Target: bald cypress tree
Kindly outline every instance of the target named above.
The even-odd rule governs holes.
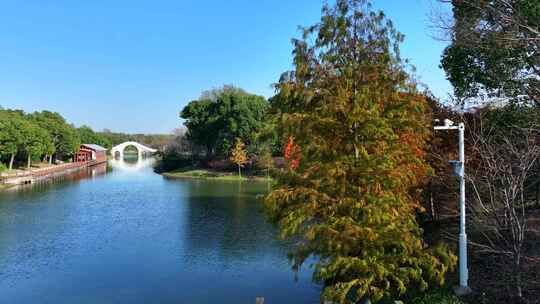
[[[296,241],[291,256],[294,269],[298,269],[310,257],[315,257],[314,279],[324,285],[323,298],[343,303],[355,303],[365,298],[376,300],[398,297],[411,288],[424,291],[431,284],[443,284],[445,272],[455,265],[456,259],[443,245],[430,247],[423,241],[422,232],[416,220],[416,213],[419,209],[418,188],[428,170],[424,158],[426,141],[430,135],[430,117],[424,97],[418,93],[399,55],[399,45],[403,38],[381,12],[374,12],[366,1],[352,0],[338,0],[335,6],[324,6],[320,23],[304,29],[302,39],[294,40],[294,71],[284,74],[276,86],[277,94],[272,100],[273,111],[278,117],[280,133],[288,139],[294,138],[295,151],[300,153],[294,166],[288,166],[278,178],[276,188],[266,197],[265,205],[272,219],[280,224],[282,236]]]

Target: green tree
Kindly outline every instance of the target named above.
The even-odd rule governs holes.
[[[89,140],[94,141],[99,144],[105,147],[109,148],[127,141],[135,141],[148,146],[158,149],[162,148],[174,138],[174,134],[130,134],[115,132],[106,129],[102,132],[95,132],[99,137],[88,136]],[[81,131],[85,134],[85,129]],[[87,135],[81,134],[79,136],[85,136]],[[91,143],[89,141],[85,143]]]
[[[269,148],[270,152],[274,155],[282,155],[282,144],[280,141],[281,136],[277,127],[277,122],[275,113],[272,112],[272,106],[271,108],[272,98],[269,101],[269,107],[263,120],[262,126],[255,135],[255,144],[252,144],[252,148],[250,152],[255,154],[259,154],[263,152]]]
[[[495,97],[507,98],[512,100],[540,102],[540,56],[539,52],[540,30],[540,2],[528,0],[453,0],[452,3],[454,24],[449,29],[450,45],[445,49],[442,60],[442,66],[446,72],[448,78],[454,87],[456,96],[460,99],[473,99],[480,100]]]
[[[276,187],[264,200],[270,217],[280,225],[282,236],[296,239],[295,246],[291,254],[294,269],[298,269],[310,257],[317,257],[314,267],[314,279],[324,285],[323,298],[341,303],[356,303],[366,297],[376,301],[398,297],[409,289],[424,290],[431,284],[443,284],[445,273],[455,265],[456,259],[444,245],[430,246],[423,241],[422,232],[416,220],[416,213],[419,209],[419,195],[417,190],[428,169],[424,160],[426,141],[430,133],[430,118],[424,97],[418,93],[399,56],[399,44],[403,38],[381,12],[374,12],[366,1],[352,0],[338,0],[334,7],[324,6],[320,23],[304,29],[303,39],[294,40],[294,72],[284,73],[276,87],[278,92],[272,103],[279,116],[278,127],[294,148],[293,163],[278,178]]]
[[[47,161],[48,158],[49,165],[50,163],[51,165],[53,156],[56,151],[54,144],[50,138],[50,135],[49,138],[51,140],[46,140],[44,144],[45,144],[44,150],[45,156],[44,161]]]
[[[234,85],[228,84],[230,85],[224,85],[221,87],[214,88],[209,90],[206,90],[202,92],[199,98],[199,100],[209,100],[215,102],[220,98],[222,94],[244,95],[250,95],[246,91],[241,88],[235,87]]]
[[[214,106],[212,100],[196,100],[190,102],[182,111],[180,115],[181,118],[185,119],[184,125],[187,127],[188,131],[187,136],[190,141],[205,148],[208,155],[213,155],[217,144],[218,134],[217,118],[213,110]]]
[[[268,104],[263,97],[247,93],[240,89],[229,86],[226,86],[222,89],[215,89],[202,94],[200,99],[190,102],[182,111],[180,115],[186,121],[184,123],[188,130],[187,137],[196,144],[205,147],[209,156],[226,154],[231,148],[236,138],[240,138],[249,146],[255,144],[258,132],[263,128]]]
[[[270,179],[270,175],[269,172],[274,166],[274,159],[273,159],[271,151],[269,147],[264,147],[259,154],[259,156],[257,162],[258,166],[266,170],[267,179]]]
[[[32,120],[28,119],[21,123],[23,139],[22,144],[21,150],[25,151],[27,158],[27,167],[30,168],[31,166],[32,159],[36,158],[40,158],[43,154],[47,153],[51,146],[53,146],[52,140],[49,133],[38,125]]]
[[[245,149],[245,145],[240,138],[236,138],[236,142],[232,151],[231,150],[231,155],[230,160],[235,164],[238,166],[238,171],[240,179],[241,177],[241,167],[242,167],[248,162],[248,158],[247,153]]]
[[[22,123],[23,119],[21,115],[15,114],[9,111],[1,110],[0,113],[0,156],[5,156],[9,157],[8,166],[9,170],[12,170],[16,155],[20,147],[23,143]]]
[[[30,118],[38,124],[43,129],[49,133],[55,148],[55,155],[65,159],[71,156],[79,148],[80,140],[75,128],[66,122],[64,118],[58,113],[47,111],[40,112],[37,112],[30,114]]]
[[[76,130],[81,143],[93,144],[97,144],[109,149],[113,146],[110,140],[105,136],[101,134],[94,132],[89,126],[83,125]]]

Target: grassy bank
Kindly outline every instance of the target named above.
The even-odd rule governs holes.
[[[261,176],[249,174],[243,175],[240,178],[237,173],[233,172],[213,171],[214,170],[196,168],[190,167],[186,167],[167,172],[162,173],[162,175],[168,178],[189,178],[202,179],[225,180],[238,180],[261,181],[269,181],[265,176]]]
[[[14,186],[15,185],[0,184],[0,191],[6,190]]]
[[[410,303],[415,304],[464,304],[464,302],[462,301],[449,290],[439,289],[440,290],[431,291],[424,294],[413,299]]]

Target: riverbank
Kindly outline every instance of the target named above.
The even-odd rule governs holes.
[[[1,184],[0,182],[0,191],[6,190],[12,187],[14,187],[14,185]]]
[[[43,180],[47,180],[55,177],[60,176],[105,162],[93,160],[91,161],[67,163],[57,165],[45,164],[41,164],[36,168],[24,170],[16,170],[0,173],[0,191],[7,189],[13,186],[31,184]]]
[[[237,173],[231,172],[220,171],[190,167],[185,167],[166,172],[161,173],[164,177],[174,179],[190,178],[191,179],[200,179],[223,180],[233,180],[266,181],[271,181],[271,177],[270,179],[265,176],[254,175],[248,173],[239,177]]]

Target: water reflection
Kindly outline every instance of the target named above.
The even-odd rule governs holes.
[[[95,168],[74,182],[50,183],[48,187],[26,192],[0,193],[0,303],[254,303],[256,296],[265,296],[268,303],[318,303],[319,287],[311,283],[309,272],[300,273],[300,281],[295,283],[286,257],[287,245],[276,238],[276,231],[265,219],[255,195],[266,192],[267,183],[247,183],[195,180],[168,180],[152,171],[153,158],[136,160],[111,160],[109,171],[104,167]]]
[[[187,184],[185,196],[187,206],[186,215],[185,233],[190,236],[186,239],[186,251],[192,256],[197,256],[196,260],[203,261],[208,261],[212,259],[212,254],[217,254],[218,259],[212,262],[227,264],[231,262],[245,263],[251,261],[262,253],[286,254],[285,245],[277,241],[274,229],[267,223],[262,215],[261,205],[256,202],[255,193],[265,193],[266,185],[262,183],[255,183],[239,188],[237,182],[185,181],[183,183]]]
[[[127,155],[123,158],[115,158],[109,161],[112,168],[118,169],[124,171],[140,171],[146,169],[151,168],[155,162],[155,158],[144,158],[139,159],[136,155],[134,156],[127,156]]]

